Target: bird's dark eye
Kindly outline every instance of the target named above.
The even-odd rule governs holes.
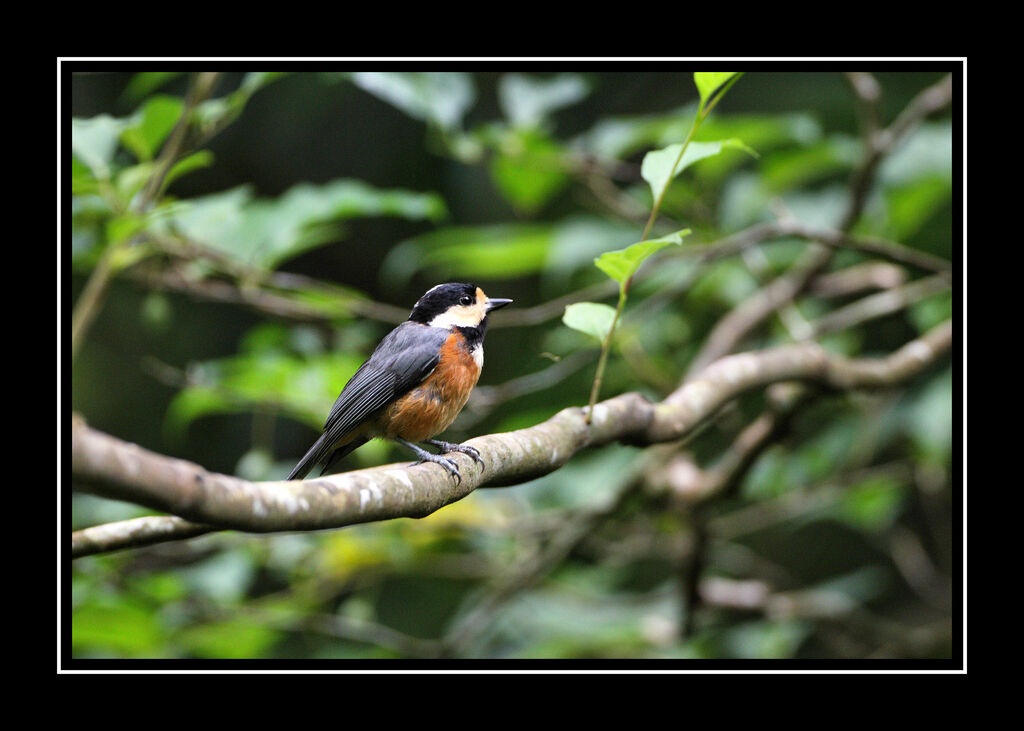
[[[467,295],[466,296],[462,296],[459,300],[460,305],[467,306],[473,303],[473,299]]]

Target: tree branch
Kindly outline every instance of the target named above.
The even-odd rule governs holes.
[[[729,401],[750,390],[785,381],[811,381],[842,389],[889,387],[921,373],[952,347],[952,321],[948,321],[882,359],[850,359],[830,354],[816,343],[804,343],[721,358],[659,403],[652,403],[638,393],[627,393],[596,404],[589,426],[584,408],[571,407],[528,429],[479,437],[465,442],[479,450],[486,464],[482,467],[463,454],[449,455],[459,463],[463,479],[458,484],[435,465],[389,465],[300,481],[254,482],[208,471],[193,463],[160,455],[88,427],[80,417],[72,420],[72,474],[84,489],[95,494],[145,505],[205,526],[261,532],[325,529],[400,517],[422,517],[464,497],[478,487],[520,484],[558,469],[579,451],[617,441],[640,446],[681,439]]]
[[[73,558],[99,553],[140,547],[173,540],[181,540],[194,537],[218,530],[216,528],[190,522],[176,516],[145,516],[143,517],[104,524],[76,531],[72,533],[71,549]]]

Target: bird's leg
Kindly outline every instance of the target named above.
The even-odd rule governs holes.
[[[484,466],[484,463],[479,452],[476,448],[455,443],[432,439],[424,440],[424,444],[430,444],[439,448],[444,452],[458,452],[469,455],[475,461]]]
[[[436,455],[429,452],[410,442],[395,436],[395,441],[399,442],[413,451],[419,459],[415,464],[420,464],[424,462],[431,462],[439,465],[457,479],[458,483],[461,483],[461,475],[455,462],[448,458],[441,455]]]

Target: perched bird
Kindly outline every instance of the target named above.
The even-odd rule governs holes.
[[[408,319],[385,336],[368,359],[348,381],[330,412],[322,434],[288,476],[289,480],[302,478],[316,465],[323,465],[322,475],[338,461],[374,437],[394,440],[411,449],[421,462],[434,462],[462,482],[457,463],[441,454],[433,454],[413,443],[420,442],[433,445],[445,452],[460,451],[483,463],[475,448],[433,439],[453,422],[464,406],[479,377],[483,362],[483,341],[490,312],[511,303],[510,299],[489,298],[478,286],[462,283],[445,283],[433,287],[416,302]]]

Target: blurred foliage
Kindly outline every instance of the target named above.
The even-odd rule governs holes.
[[[469,279],[525,308],[580,290],[589,301],[512,328],[495,315],[481,387],[446,439],[533,425],[569,405],[586,404],[597,358],[593,345],[611,334],[616,290],[599,287],[636,278],[618,323],[600,395],[636,390],[658,399],[675,387],[715,322],[772,278],[790,269],[807,245],[796,239],[771,240],[738,256],[702,263],[693,254],[721,237],[784,213],[813,226],[835,227],[849,201],[848,181],[863,153],[856,98],[839,73],[746,73],[741,77],[672,73],[316,72],[226,74],[209,97],[189,107],[190,75],[152,71],[70,76],[70,250],[73,303],[96,268],[108,265],[116,276],[72,369],[71,405],[93,425],[146,447],[255,480],[283,478],[317,433],[339,390],[404,308],[436,282]],[[457,635],[459,656],[503,658],[944,658],[955,651],[950,577],[958,571],[954,514],[952,371],[947,365],[903,388],[868,394],[816,394],[742,473],[737,489],[697,510],[681,509],[644,477],[645,451],[620,445],[581,454],[561,470],[522,486],[479,492],[422,520],[403,519],[321,533],[249,536],[230,532],[74,561],[65,571],[74,658],[429,658]],[[925,121],[881,165],[854,231],[945,257],[953,257],[953,127],[948,112]],[[826,339],[827,347],[851,355],[885,354],[953,314],[948,291]],[[709,467],[765,405],[764,394],[750,394],[681,447]],[[812,320],[857,298],[807,295],[744,344],[761,348],[793,339],[786,317]],[[886,121],[945,72],[880,73]],[[145,509],[76,494],[68,499],[72,529],[148,513]],[[370,443],[348,458],[351,467],[409,458],[386,444]],[[687,573],[698,541],[706,599],[695,609],[686,604]],[[767,600],[748,606],[713,600],[715,588],[743,596],[767,586]],[[557,553],[567,529],[596,514],[592,530]],[[868,261],[863,254],[842,250],[831,264],[834,271]],[[531,374],[539,379],[527,388],[487,390]],[[165,170],[161,154],[173,143],[180,152]],[[212,295],[220,286],[237,294],[226,305]],[[660,201],[648,242],[643,224]]]

